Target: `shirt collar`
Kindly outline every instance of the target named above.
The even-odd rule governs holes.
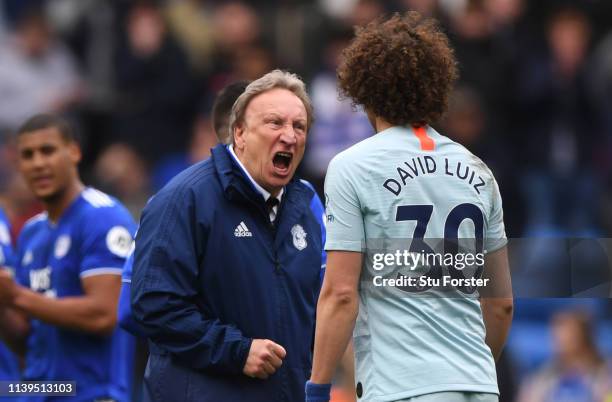
[[[227,147],[229,153],[233,159],[237,164],[244,174],[248,179],[253,187],[262,195],[266,202],[271,196],[271,194],[254,180],[237,156],[233,148],[233,144],[229,144]],[[284,186],[276,197],[280,203],[281,200],[284,193]]]

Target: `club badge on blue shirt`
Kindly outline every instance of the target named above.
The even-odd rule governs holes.
[[[9,246],[11,243],[10,233],[8,228],[7,225],[2,222],[0,222],[0,244],[2,245]]]
[[[306,238],[307,234],[301,225],[297,224],[291,229],[291,233],[293,237],[293,243],[296,249],[300,250],[300,251],[306,248],[307,247],[307,243]]]
[[[70,236],[66,235],[62,235],[56,240],[54,254],[55,258],[59,260],[60,259],[67,255],[71,245],[71,240]]]

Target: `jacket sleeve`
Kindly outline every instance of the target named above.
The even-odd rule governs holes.
[[[130,301],[131,287],[132,274],[134,258],[134,253],[132,252],[127,259],[123,268],[122,277],[122,284],[118,306],[118,320],[119,326],[133,335],[139,337],[143,337],[144,335],[138,327],[133,318]]]
[[[184,364],[194,369],[208,370],[221,374],[241,374],[246,361],[252,340],[242,335],[241,331],[233,326],[224,324],[214,317],[206,317],[197,304],[201,297],[198,293],[199,263],[205,257],[202,252],[208,235],[206,225],[196,218],[194,197],[189,189],[184,190],[167,187],[154,197],[143,212],[140,228],[137,237],[133,270],[131,300],[133,317],[141,332],[160,348],[170,353]],[[213,208],[208,206],[197,205],[201,208]]]

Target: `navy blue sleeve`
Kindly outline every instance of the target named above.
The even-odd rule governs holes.
[[[243,336],[238,328],[223,323],[213,317],[206,317],[196,303],[201,297],[198,290],[199,272],[199,262],[204,259],[203,250],[208,235],[206,225],[196,218],[194,197],[190,190],[171,188],[167,187],[150,202],[143,212],[140,229],[137,236],[132,279],[132,314],[141,331],[160,348],[167,351],[191,368],[209,370],[222,374],[241,374],[246,361],[252,340]],[[201,208],[213,208],[214,206],[197,205]]]

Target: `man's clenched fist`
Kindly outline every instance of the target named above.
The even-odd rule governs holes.
[[[284,359],[286,355],[285,349],[281,346],[270,340],[264,339],[254,339],[252,342],[247,360],[243,369],[244,375],[261,379],[266,379],[276,371],[282,364],[282,359]]]

